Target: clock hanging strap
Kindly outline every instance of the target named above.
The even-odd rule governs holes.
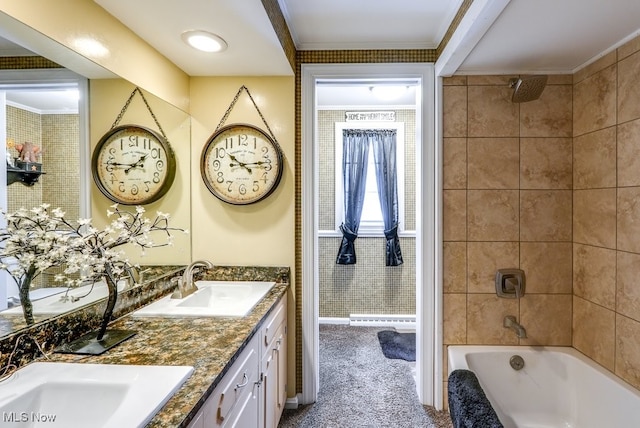
[[[223,126],[235,105],[240,96],[243,91],[247,91],[246,92],[263,122],[273,140],[277,143],[277,140],[274,134],[271,130],[266,120],[253,98],[248,89],[244,84],[239,89],[225,113],[223,117],[220,122],[216,128],[216,132]]]
[[[111,129],[114,129],[119,124],[122,119],[132,100],[136,93],[140,95],[146,107],[154,121],[164,139],[168,142],[168,139],[161,126],[158,120],[152,110],[143,93],[139,87],[136,87],[132,92],[126,102],[113,124],[112,123]]]

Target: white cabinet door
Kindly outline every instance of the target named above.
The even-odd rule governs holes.
[[[218,384],[203,406],[201,410],[193,421],[189,424],[189,428],[204,428],[225,427],[250,428],[257,427],[260,422],[259,413],[259,403],[260,391],[259,387],[260,353],[260,340],[258,334],[249,343]]]
[[[273,350],[267,350],[267,352],[263,359],[262,370],[262,391],[263,423],[262,428],[272,428],[275,417],[275,405],[277,394],[277,361],[274,357],[275,353]]]
[[[287,397],[287,335],[286,318],[282,325],[281,333],[278,338],[276,350],[277,356],[277,366],[278,372],[276,406],[277,409],[275,421],[275,426],[276,428],[285,406]]]
[[[261,367],[262,373],[262,412],[263,419],[260,428],[276,428],[282,413],[286,399],[286,303],[283,299],[276,307],[264,324],[263,331],[262,363]]]

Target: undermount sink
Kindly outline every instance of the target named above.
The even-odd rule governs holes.
[[[276,282],[248,281],[196,281],[197,291],[182,299],[174,299],[168,296],[154,302],[132,313],[133,316],[146,317],[158,316],[163,317],[242,317],[247,315],[255,306],[274,286]]]
[[[68,428],[144,427],[194,371],[192,366],[144,366],[43,362],[26,365],[0,384],[0,413],[2,417],[2,427],[10,428],[19,427],[56,426]]]

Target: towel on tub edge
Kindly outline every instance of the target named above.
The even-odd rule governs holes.
[[[470,428],[474,427],[493,428],[504,428],[482,388],[475,374],[469,370],[459,369],[451,372],[448,379],[448,397],[449,409],[454,428]]]

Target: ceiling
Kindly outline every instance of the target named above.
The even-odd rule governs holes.
[[[640,34],[640,0],[474,0],[436,64],[436,71],[444,75],[457,74],[571,74],[628,40]],[[293,71],[286,57],[261,0],[139,0],[127,2],[119,0],[93,0],[183,70],[190,76],[262,75],[269,76],[292,75]],[[293,0],[278,0],[297,50],[422,49],[435,49],[441,42],[463,0]],[[212,54],[199,52],[183,43],[180,33],[193,29],[207,30],[224,38],[230,47],[222,53]],[[19,47],[0,44],[0,55],[20,55]]]
[[[640,0],[474,0],[470,9],[484,9],[490,13],[471,17],[461,24],[455,38],[460,42],[458,56],[454,55],[454,72],[470,74],[572,73],[609,49],[637,34],[640,27]],[[291,75],[292,71],[260,0],[233,1],[229,0],[138,0],[131,2],[116,0],[94,0],[191,76],[232,75]],[[463,0],[278,0],[298,50],[395,49],[434,49],[441,41]],[[183,44],[180,38],[182,32],[190,29],[204,29],[223,37],[230,47],[219,55],[199,53]]]

